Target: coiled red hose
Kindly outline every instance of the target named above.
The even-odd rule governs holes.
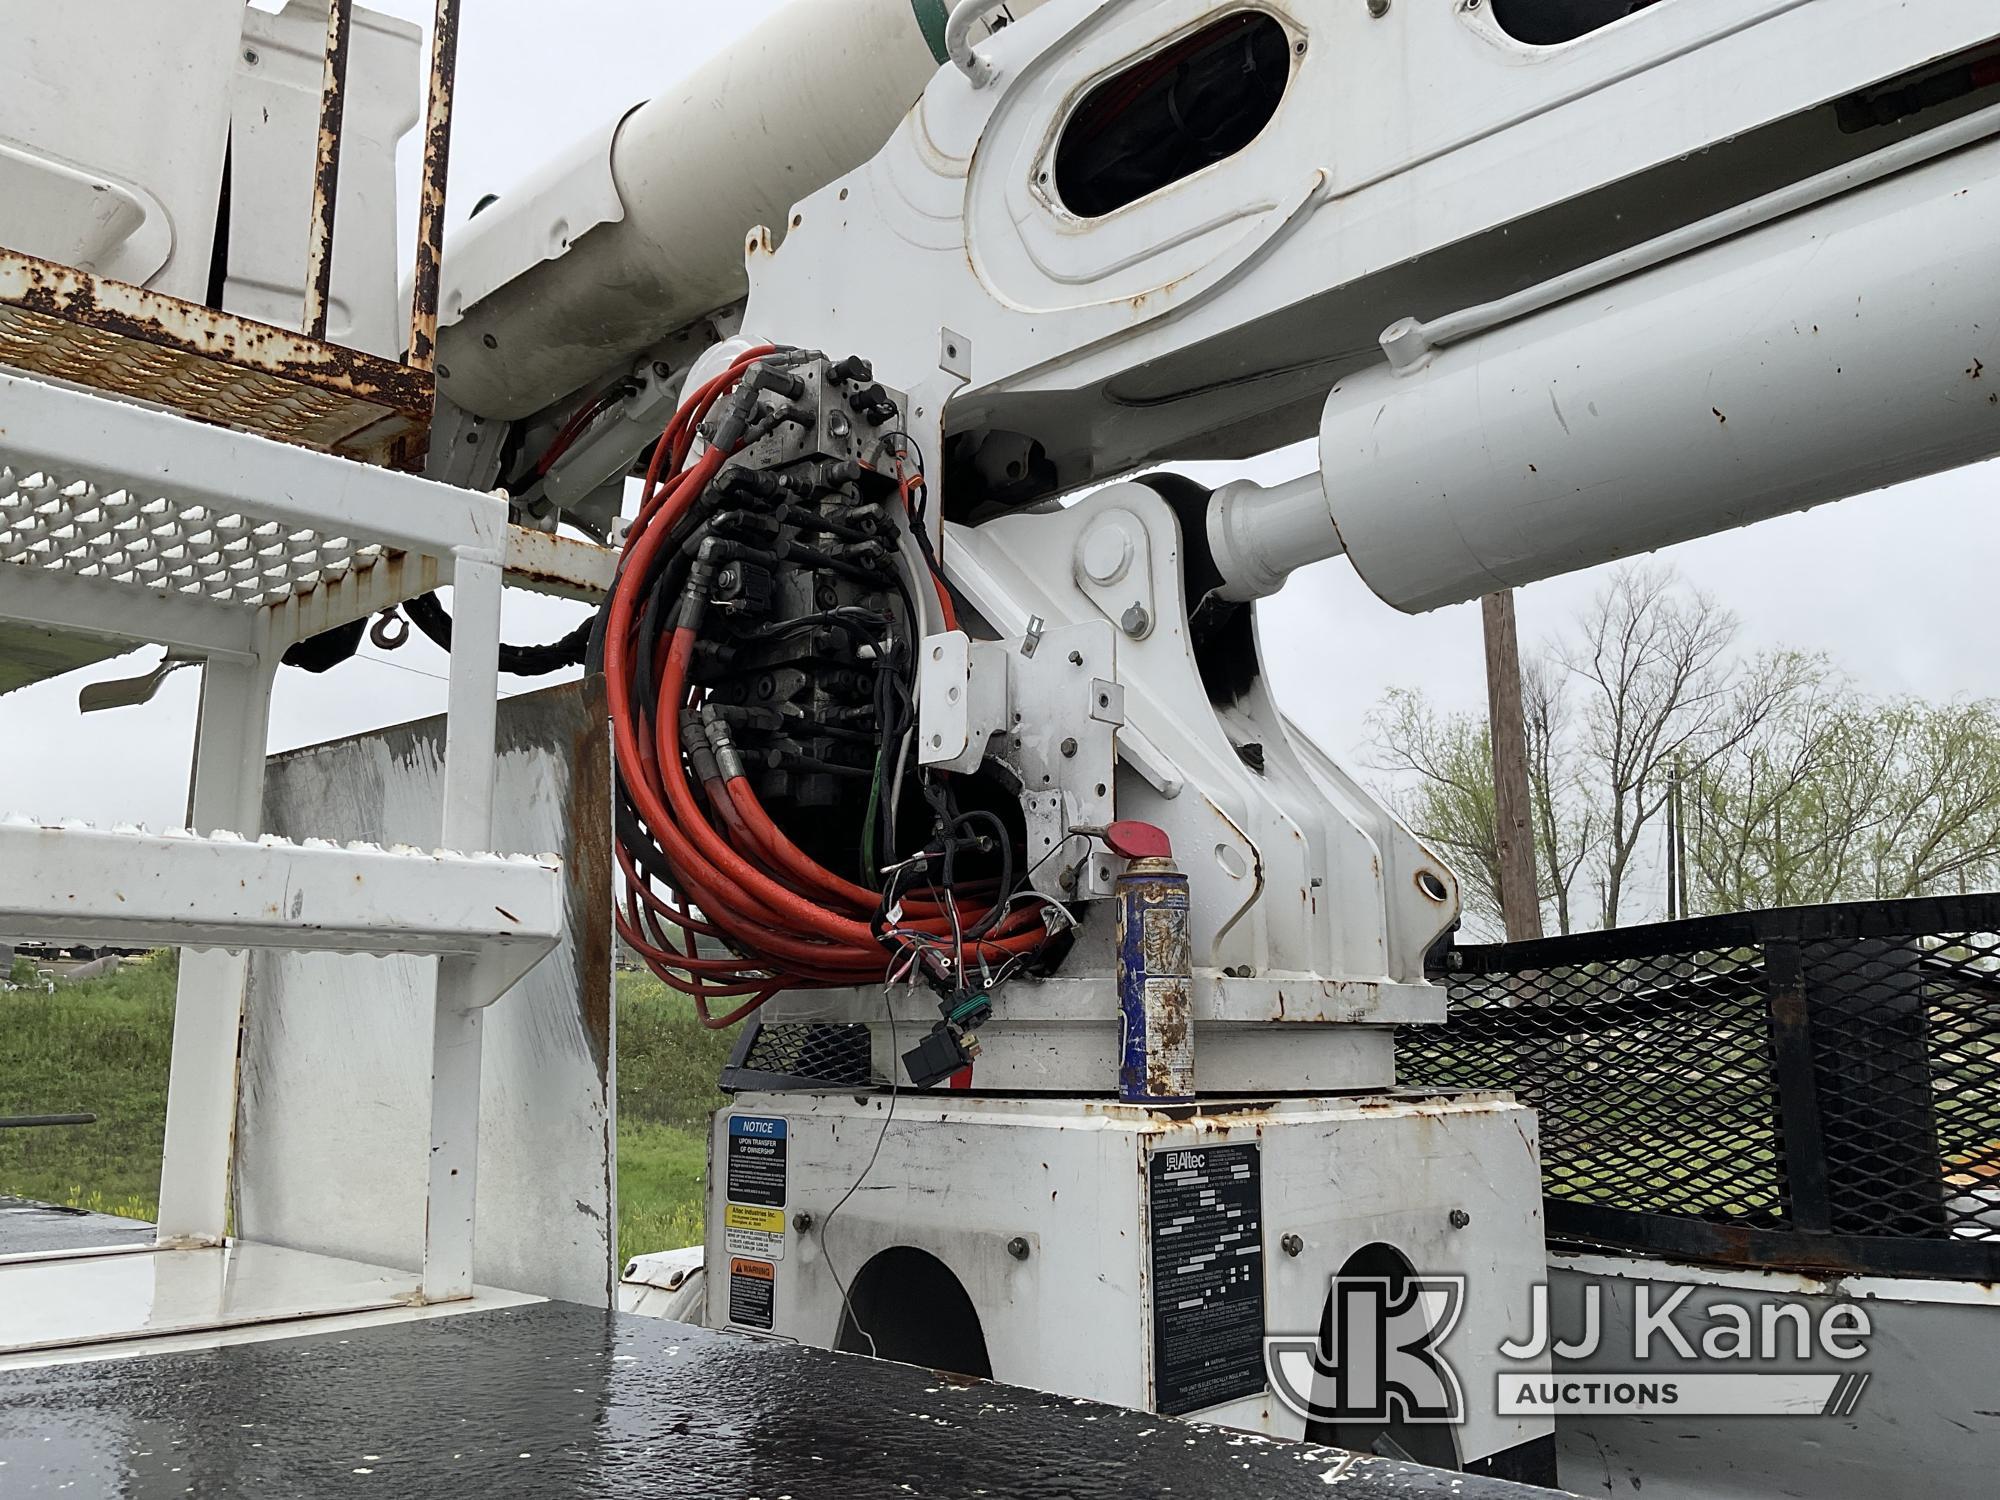
[[[619,782],[638,827],[621,819],[618,857],[625,893],[615,921],[622,937],[662,981],[691,996],[704,1026],[730,1026],[783,989],[880,983],[915,948],[949,949],[957,962],[1003,961],[1035,950],[1047,940],[1047,929],[1032,910],[1007,913],[979,938],[961,937],[989,914],[976,885],[905,893],[877,936],[883,895],[833,873],[804,853],[767,814],[745,776],[697,778],[683,752],[681,714],[700,705],[701,690],[689,681],[697,630],[676,622],[646,640],[647,590],[675,528],[692,510],[729,456],[713,445],[689,463],[698,428],[707,414],[773,347],[749,350],[683,402],[657,443],[605,612],[602,651]],[[709,1001],[740,1001],[717,1015]],[[649,702],[640,684],[649,677],[657,684]],[[930,583],[949,610],[941,580]]]

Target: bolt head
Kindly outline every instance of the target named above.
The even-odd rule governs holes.
[[[1281,1237],[1280,1245],[1285,1254],[1290,1257],[1297,1257],[1302,1253],[1304,1246],[1303,1238],[1295,1233],[1288,1233]]]
[[[1061,754],[1066,758],[1073,758],[1078,752],[1078,741],[1073,738],[1065,738],[1060,745]]]
[[[1151,619],[1149,611],[1142,605],[1135,603],[1123,613],[1120,623],[1124,632],[1135,637],[1142,636],[1150,629]]]
[[[1072,666],[1080,666],[1084,664],[1084,657],[1080,651],[1072,650],[1068,656],[1068,660]]]
[[[1031,1247],[1028,1240],[1021,1236],[1016,1236],[1008,1242],[1007,1251],[1010,1256],[1018,1261],[1025,1261],[1030,1257]]]
[[[810,1230],[814,1223],[813,1214],[803,1211],[793,1214],[792,1225],[795,1231],[802,1234]]]
[[[1448,1214],[1448,1221],[1454,1229],[1464,1229],[1470,1222],[1470,1215],[1463,1209],[1455,1208]]]

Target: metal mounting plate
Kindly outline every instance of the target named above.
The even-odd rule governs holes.
[[[1032,888],[1065,901],[1109,895],[1112,880],[1089,854],[1088,841],[1060,847],[1108,825],[1114,819],[1118,729],[1124,722],[1124,694],[1116,679],[1116,630],[1104,620],[1036,630],[999,642],[974,642],[957,630],[926,638],[919,657],[920,763],[969,774],[990,761],[1018,786],[1025,818]]]

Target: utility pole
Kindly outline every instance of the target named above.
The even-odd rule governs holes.
[[[1677,760],[1669,770],[1665,817],[1666,853],[1666,919],[1671,921],[1685,914],[1679,901],[1680,889],[1679,865],[1681,832],[1678,824],[1679,804],[1679,768]]]
[[[1489,704],[1489,721],[1495,790],[1495,838],[1503,921],[1508,942],[1543,936],[1536,871],[1517,627],[1512,590],[1484,595],[1482,602]]]

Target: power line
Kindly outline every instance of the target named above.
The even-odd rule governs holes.
[[[450,679],[447,675],[426,670],[378,656],[357,652],[353,659],[380,665],[448,684]],[[502,690],[498,696],[503,699],[515,697],[535,690],[524,688],[510,692]]]

